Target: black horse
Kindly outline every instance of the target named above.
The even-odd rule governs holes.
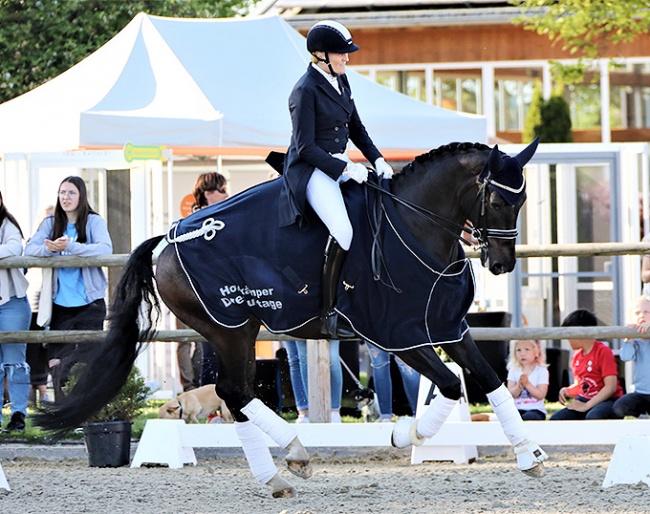
[[[543,472],[544,451],[526,438],[525,428],[508,393],[471,338],[464,318],[473,296],[473,278],[459,241],[468,230],[480,243],[482,264],[496,275],[512,271],[515,265],[516,218],[525,199],[523,168],[535,152],[537,141],[513,158],[483,144],[452,143],[420,156],[380,187],[376,181],[366,186],[350,185],[352,199],[372,196],[378,198],[350,217],[364,217],[370,237],[355,226],[354,244],[359,241],[359,257],[349,258],[339,293],[339,313],[358,334],[399,355],[403,360],[439,387],[442,404],[429,407],[438,420],[397,420],[392,441],[395,446],[418,444],[435,433],[461,395],[459,378],[439,359],[434,347],[441,344],[448,355],[478,380],[491,402],[513,446],[521,471],[540,476]],[[153,338],[158,299],[155,292],[181,321],[201,334],[213,345],[218,363],[217,392],[232,412],[238,434],[255,478],[271,487],[273,496],[293,496],[296,490],[278,474],[264,440],[263,431],[289,452],[286,458],[290,471],[303,478],[311,476],[309,457],[293,428],[254,397],[255,343],[262,322],[271,330],[307,339],[323,339],[318,319],[319,279],[326,230],[315,220],[308,231],[295,229],[299,241],[310,241],[305,245],[296,244],[291,250],[308,267],[297,274],[287,266],[281,271],[278,288],[252,288],[216,283],[207,273],[227,269],[226,259],[210,252],[199,255],[196,264],[188,263],[203,242],[209,238],[218,247],[224,224],[219,216],[231,210],[248,225],[231,246],[243,246],[249,263],[252,244],[270,245],[261,252],[272,260],[283,251],[283,229],[261,244],[250,241],[252,233],[262,231],[275,221],[272,211],[260,217],[247,209],[246,194],[256,206],[265,198],[276,198],[277,186],[266,183],[234,197],[213,212],[203,209],[195,224],[200,228],[181,234],[177,226],[167,235],[167,246],[160,246],[164,235],[143,242],[130,257],[111,301],[108,333],[104,342],[85,351],[86,366],[71,392],[36,416],[36,424],[61,434],[80,425],[121,390],[142,343]],[[417,278],[424,276],[418,265],[435,277],[420,295],[412,277],[402,279],[400,273],[415,273]],[[275,309],[281,303],[267,296],[277,289],[283,291],[282,301],[299,300],[288,309]],[[301,247],[317,245],[316,257],[304,258]],[[379,312],[366,312],[377,307],[365,301],[368,296],[380,297]],[[404,323],[403,317],[409,318],[397,333],[386,319]],[[260,260],[255,260],[245,273],[256,273]],[[154,280],[152,252],[159,252]],[[207,296],[221,290],[212,307]],[[399,246],[405,247],[406,257],[392,252]],[[370,291],[349,283],[369,283]],[[445,288],[440,285],[447,275],[452,282]],[[451,298],[455,288],[462,292],[458,300]],[[454,281],[470,272],[469,281]],[[400,301],[391,301],[390,294],[400,294]],[[289,309],[294,319],[285,323]],[[181,228],[195,218],[180,221]],[[431,334],[441,328],[440,338]],[[271,221],[258,225],[265,216]],[[394,307],[398,316],[390,316]]]

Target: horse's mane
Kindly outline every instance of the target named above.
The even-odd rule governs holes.
[[[414,171],[414,164],[417,163],[422,164],[444,156],[444,155],[467,151],[474,149],[481,151],[486,150],[490,150],[490,147],[482,143],[458,142],[452,142],[452,143],[438,147],[418,156],[411,162],[404,166],[400,172],[394,178],[398,178],[406,173]]]

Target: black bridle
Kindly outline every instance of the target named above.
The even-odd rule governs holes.
[[[486,211],[487,197],[485,184],[481,185],[472,205],[481,200],[481,208],[477,227],[470,222],[470,227],[465,224],[461,225],[442,216],[419,205],[404,199],[383,188],[371,181],[367,181],[366,185],[378,191],[404,206],[408,209],[445,230],[449,234],[456,239],[468,246],[472,246],[478,249],[486,248],[488,244],[487,237],[510,238],[517,238],[517,229],[510,230],[490,229],[484,226],[486,222]],[[464,233],[470,234],[478,242],[478,246],[471,242],[462,235]],[[375,226],[380,222],[375,216],[373,226]]]
[[[369,179],[365,184],[369,187],[392,199],[428,221],[440,227],[455,239],[466,245],[482,250],[488,247],[488,238],[507,239],[516,239],[518,233],[517,229],[492,229],[487,227],[487,216],[488,192],[487,181],[482,182],[472,204],[472,211],[477,201],[481,202],[478,223],[478,227],[468,220],[465,224],[461,225],[419,205],[402,198],[381,187]],[[373,241],[371,255],[371,269],[375,280],[381,280],[387,286],[398,292],[402,291],[395,285],[385,264],[379,234],[383,217],[383,211],[380,201],[370,202],[368,196],[368,192],[366,188],[366,203],[369,207],[368,215],[373,234]],[[464,237],[463,233],[470,234],[479,244],[474,244]],[[386,271],[386,275],[390,283],[384,282],[381,277],[381,267]]]

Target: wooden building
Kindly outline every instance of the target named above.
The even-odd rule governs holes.
[[[491,139],[520,143],[526,113],[531,101],[535,82],[540,81],[545,97],[549,96],[555,85],[551,61],[572,62],[576,58],[546,38],[512,23],[522,12],[507,1],[396,0],[263,0],[255,8],[255,14],[279,13],[293,26],[305,34],[314,23],[327,19],[339,21],[349,28],[361,50],[350,57],[350,66],[391,88],[429,103],[460,111],[487,116]],[[565,97],[570,104],[575,142],[625,142],[650,140],[650,36],[646,34],[627,44],[609,45],[601,57],[593,62],[593,70],[586,74],[583,84],[565,87]]]

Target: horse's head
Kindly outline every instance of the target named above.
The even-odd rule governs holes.
[[[481,246],[481,264],[496,275],[511,272],[514,268],[516,260],[515,249],[515,242],[517,235],[517,217],[526,197],[526,186],[523,168],[535,153],[539,141],[537,137],[532,143],[516,156],[510,157],[500,152],[496,146],[491,150],[483,170],[479,175],[481,206],[475,225],[480,234]]]

